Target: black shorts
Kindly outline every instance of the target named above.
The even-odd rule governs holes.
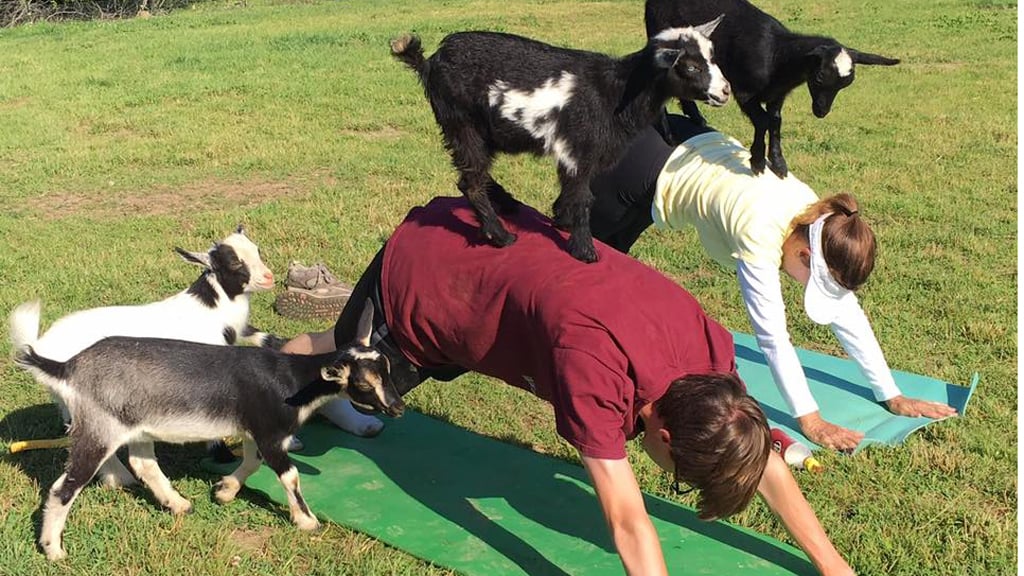
[[[626,254],[642,233],[652,224],[651,208],[659,175],[674,149],[654,127],[649,127],[636,137],[625,154],[613,168],[594,177],[591,183],[591,189],[594,196],[590,223],[592,235],[597,239]],[[683,142],[699,134],[709,132],[713,129],[696,125],[683,116],[668,115],[668,124],[673,141]]]
[[[406,358],[391,335],[382,304],[381,280],[384,252],[383,246],[375,256],[356,284],[334,328],[335,347],[344,345],[353,340],[367,299],[371,301],[374,309],[373,324],[370,340],[371,345],[388,357],[392,379],[398,391],[402,395],[429,378],[444,381],[448,381],[469,371],[457,366],[426,368],[417,367]]]

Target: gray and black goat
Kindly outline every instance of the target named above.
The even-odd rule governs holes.
[[[11,313],[11,333],[16,363],[63,400],[72,417],[71,444],[66,471],[55,481],[43,506],[40,544],[49,560],[63,559],[62,533],[71,504],[101,466],[120,446],[129,445],[129,465],[162,505],[178,515],[192,510],[190,502],[177,493],[161,470],[154,456],[154,441],[181,443],[216,439],[235,434],[243,435],[243,461],[232,474],[223,477],[215,488],[215,498],[222,503],[232,501],[248,477],[265,461],[277,474],[288,496],[291,518],[300,529],[313,530],[319,525],[300,494],[298,474],[287,453],[290,437],[319,406],[336,397],[347,397],[356,407],[398,416],[405,407],[391,381],[387,358],[369,345],[374,310],[368,300],[354,341],[330,353],[312,356],[287,354],[268,348],[223,346],[159,338],[107,337],[62,362],[42,356],[32,348],[39,323],[39,302],[23,303]]]

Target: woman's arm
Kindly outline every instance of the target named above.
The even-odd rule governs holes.
[[[616,460],[592,458],[581,455],[582,462],[591,478],[610,533],[628,575],[668,575],[658,536],[645,508],[642,495],[631,467],[627,459]]]
[[[876,337],[865,314],[857,301],[853,298],[847,306],[841,309],[839,314],[831,326],[833,332],[849,356],[856,361],[861,371],[871,386],[877,401],[886,403],[889,410],[896,414],[917,417],[943,418],[955,415],[956,409],[941,403],[904,397],[895,382]]]
[[[815,443],[835,449],[846,450],[855,448],[863,437],[862,433],[841,427],[822,419],[817,405],[812,396],[802,367],[788,333],[779,272],[777,268],[769,266],[759,266],[741,261],[737,262],[737,274],[743,299],[760,348],[765,357],[774,379],[790,409],[790,413],[796,418],[804,435]]]

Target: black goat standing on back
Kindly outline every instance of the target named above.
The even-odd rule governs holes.
[[[574,258],[588,263],[598,260],[589,227],[589,213],[593,198],[589,186],[592,176],[614,165],[635,135],[655,122],[670,97],[701,100],[718,107],[727,103],[730,87],[713,60],[711,44],[707,38],[721,19],[716,19],[703,25],[665,30],[653,35],[642,50],[618,59],[601,54],[557,47],[519,36],[489,32],[464,32],[448,35],[429,59],[425,59],[419,37],[406,35],[391,41],[392,55],[417,72],[460,176],[458,187],[475,209],[484,238],[499,248],[512,244],[517,238],[503,227],[491,201],[505,214],[515,210],[516,200],[488,174],[496,152],[554,155],[557,160],[561,191],[553,207],[555,224],[570,231],[569,250]]]
[[[790,31],[776,19],[745,0],[647,0],[645,6],[645,21],[648,37],[667,27],[683,26],[722,14],[726,17],[710,37],[714,45],[717,61],[732,87],[736,100],[756,129],[751,147],[751,168],[756,173],[763,173],[765,166],[765,133],[770,137],[768,157],[773,172],[784,179],[788,170],[781,148],[781,111],[786,95],[799,85],[806,82],[812,99],[812,111],[820,119],[828,114],[838,91],[850,85],[854,79],[854,64],[895,66],[900,60],[862,52],[844,46],[832,38],[797,34]],[[695,104],[681,99],[684,112],[697,122],[705,122]]]

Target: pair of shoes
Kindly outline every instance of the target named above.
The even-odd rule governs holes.
[[[336,320],[340,315],[352,292],[352,287],[340,281],[321,262],[308,267],[293,261],[289,265],[285,282],[286,290],[277,297],[274,305],[277,312],[283,316],[298,319],[323,319]]]

